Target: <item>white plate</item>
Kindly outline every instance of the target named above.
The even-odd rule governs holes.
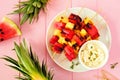
[[[80,16],[82,19],[86,17],[87,17],[91,18],[93,23],[94,23],[98,30],[100,35],[99,40],[103,42],[106,46],[108,49],[109,50],[110,50],[111,44],[111,36],[109,27],[105,20],[97,13],[94,11],[87,8],[75,7],[77,8],[70,8],[68,9],[63,11],[53,18],[53,19],[49,25],[46,36],[46,43],[47,49],[49,54],[56,64],[63,68],[63,69],[74,72],[83,72],[87,71],[81,64],[77,65],[76,64],[72,70],[70,67],[72,64],[72,62],[68,61],[66,57],[66,60],[64,54],[56,54],[53,59],[53,53],[51,49],[50,50],[50,45],[49,41],[53,34],[55,27],[54,29],[53,25],[55,21],[56,17],[60,16],[64,16],[64,15],[68,16],[72,13],[73,13]],[[78,58],[75,58],[77,59],[73,60],[74,63],[78,63]]]

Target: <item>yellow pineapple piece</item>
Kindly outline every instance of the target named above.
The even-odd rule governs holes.
[[[61,36],[61,30],[55,29],[57,30],[55,30],[53,35],[60,36]]]
[[[80,47],[78,45],[75,50],[75,53],[78,54]]]
[[[56,17],[55,21],[58,22],[62,19],[61,18],[59,15],[58,17]]]
[[[71,31],[74,27],[74,24],[70,22],[68,22],[65,27],[71,29]]]
[[[69,22],[68,18],[64,16],[65,17],[61,17],[61,21],[65,23],[68,23]]]
[[[68,42],[69,47],[70,46],[72,46],[76,43],[73,39],[71,42]]]
[[[59,38],[58,42],[62,44],[67,44],[67,40],[66,42],[65,37],[59,36]]]
[[[61,21],[65,23],[69,22],[68,18],[65,16],[60,16],[55,19],[57,22]]]
[[[79,37],[80,35],[81,37],[80,30],[73,30],[75,31],[75,35],[76,33]]]
[[[83,20],[85,24],[89,24],[87,23],[93,24],[93,23],[90,18],[87,17]]]
[[[80,33],[83,38],[85,35],[87,35],[87,33],[85,29],[81,29]]]
[[[88,37],[87,37],[86,41],[92,40],[90,36]]]

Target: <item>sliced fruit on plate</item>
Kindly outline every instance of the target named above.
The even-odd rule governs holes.
[[[62,16],[58,19],[57,17],[57,21],[53,23],[55,24],[53,25],[55,29],[53,33],[53,35],[51,39],[50,40],[51,48],[54,54],[55,53],[61,53],[63,50],[65,53],[65,55],[68,60],[71,61],[76,58],[76,57],[78,54],[78,52],[80,48],[86,41],[90,40],[94,40],[98,38],[99,37],[99,33],[96,27],[93,23],[91,19],[87,17],[82,20],[82,18],[78,15],[72,13],[66,18],[67,17],[62,17]]]
[[[71,40],[74,35],[74,31],[70,29],[66,28],[65,27],[62,31],[62,36],[64,36],[67,40]]]
[[[70,22],[66,23],[66,26],[64,27],[71,29],[71,31],[74,27],[74,24]]]
[[[0,42],[8,39],[16,36],[21,35],[21,32],[17,25],[11,20],[9,19],[10,18],[4,17],[2,21],[1,23],[0,21]]]
[[[65,55],[69,61],[71,61],[77,57],[77,56],[74,51],[74,48],[68,45],[64,48],[65,51]]]
[[[100,36],[96,27],[94,26],[96,25],[90,24],[88,23],[85,27],[85,29],[89,35],[90,35],[92,39],[96,39]]]
[[[73,38],[74,42],[75,40],[78,46],[82,46],[83,42],[84,44],[86,40],[81,37],[80,38],[76,35],[74,35]]]
[[[65,26],[66,24],[62,22],[55,22],[54,26],[56,26],[54,27],[60,30],[63,30],[61,29],[65,28]]]
[[[61,44],[57,42],[53,45],[52,49],[53,51],[53,52],[57,53],[61,53],[63,50],[64,46]]]
[[[69,17],[69,22],[71,22],[75,24],[76,25],[78,25],[82,20],[79,16],[71,13]]]
[[[50,43],[53,45],[58,41],[59,37],[54,35],[55,36],[52,36],[51,40],[50,38]]]

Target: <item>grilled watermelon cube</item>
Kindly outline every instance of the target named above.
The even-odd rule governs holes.
[[[50,38],[50,43],[53,45],[58,41],[59,37],[54,35],[53,35],[51,39]]]
[[[97,39],[100,35],[98,32],[98,31],[95,25],[91,24],[87,24],[85,28],[85,29],[92,39]]]
[[[82,46],[83,43],[85,43],[85,39],[81,38],[83,37],[79,37],[76,35],[74,35],[72,39],[72,40],[76,41],[76,42],[78,46]]]
[[[71,40],[74,35],[74,31],[67,28],[64,28],[62,31],[62,36],[64,36],[67,40]]]
[[[57,42],[53,45],[52,50],[53,52],[57,53],[61,53],[63,51],[64,45],[61,44]]]
[[[54,26],[56,26],[54,27],[60,30],[62,30],[65,26],[66,24],[62,22],[55,22]]]
[[[72,13],[71,13],[69,17],[69,22],[71,22],[77,25],[78,24],[83,20],[77,15]]]
[[[72,47],[68,45],[64,48],[65,52],[65,55],[69,61],[71,61],[77,57],[77,56],[74,51],[74,47],[73,49]]]

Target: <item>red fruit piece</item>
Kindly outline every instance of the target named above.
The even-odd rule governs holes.
[[[74,31],[67,28],[64,28],[62,31],[62,37],[63,35],[66,39],[71,40],[74,35]]]
[[[65,28],[65,26],[66,24],[62,22],[57,22],[53,25],[56,26],[54,27],[60,30],[63,30],[61,29]]]
[[[52,36],[51,40],[50,38],[50,43],[54,45],[58,40],[60,38],[57,36]]]
[[[64,48],[65,52],[65,55],[69,61],[71,61],[77,57],[74,51],[74,47],[73,49],[72,47],[68,45]]]
[[[52,52],[61,53],[64,47],[63,45],[57,42],[53,45],[52,50],[54,51]]]
[[[91,37],[93,39],[95,39],[99,37],[100,36],[96,27],[94,26],[96,25],[91,24],[87,24],[85,27],[85,29]]]
[[[70,22],[75,24],[79,24],[82,20],[79,16],[72,13],[71,15],[70,13],[69,20]]]
[[[86,40],[81,37],[76,36],[78,35],[74,35],[73,38],[74,42],[75,40],[78,46],[82,46],[82,45],[85,41]]]

